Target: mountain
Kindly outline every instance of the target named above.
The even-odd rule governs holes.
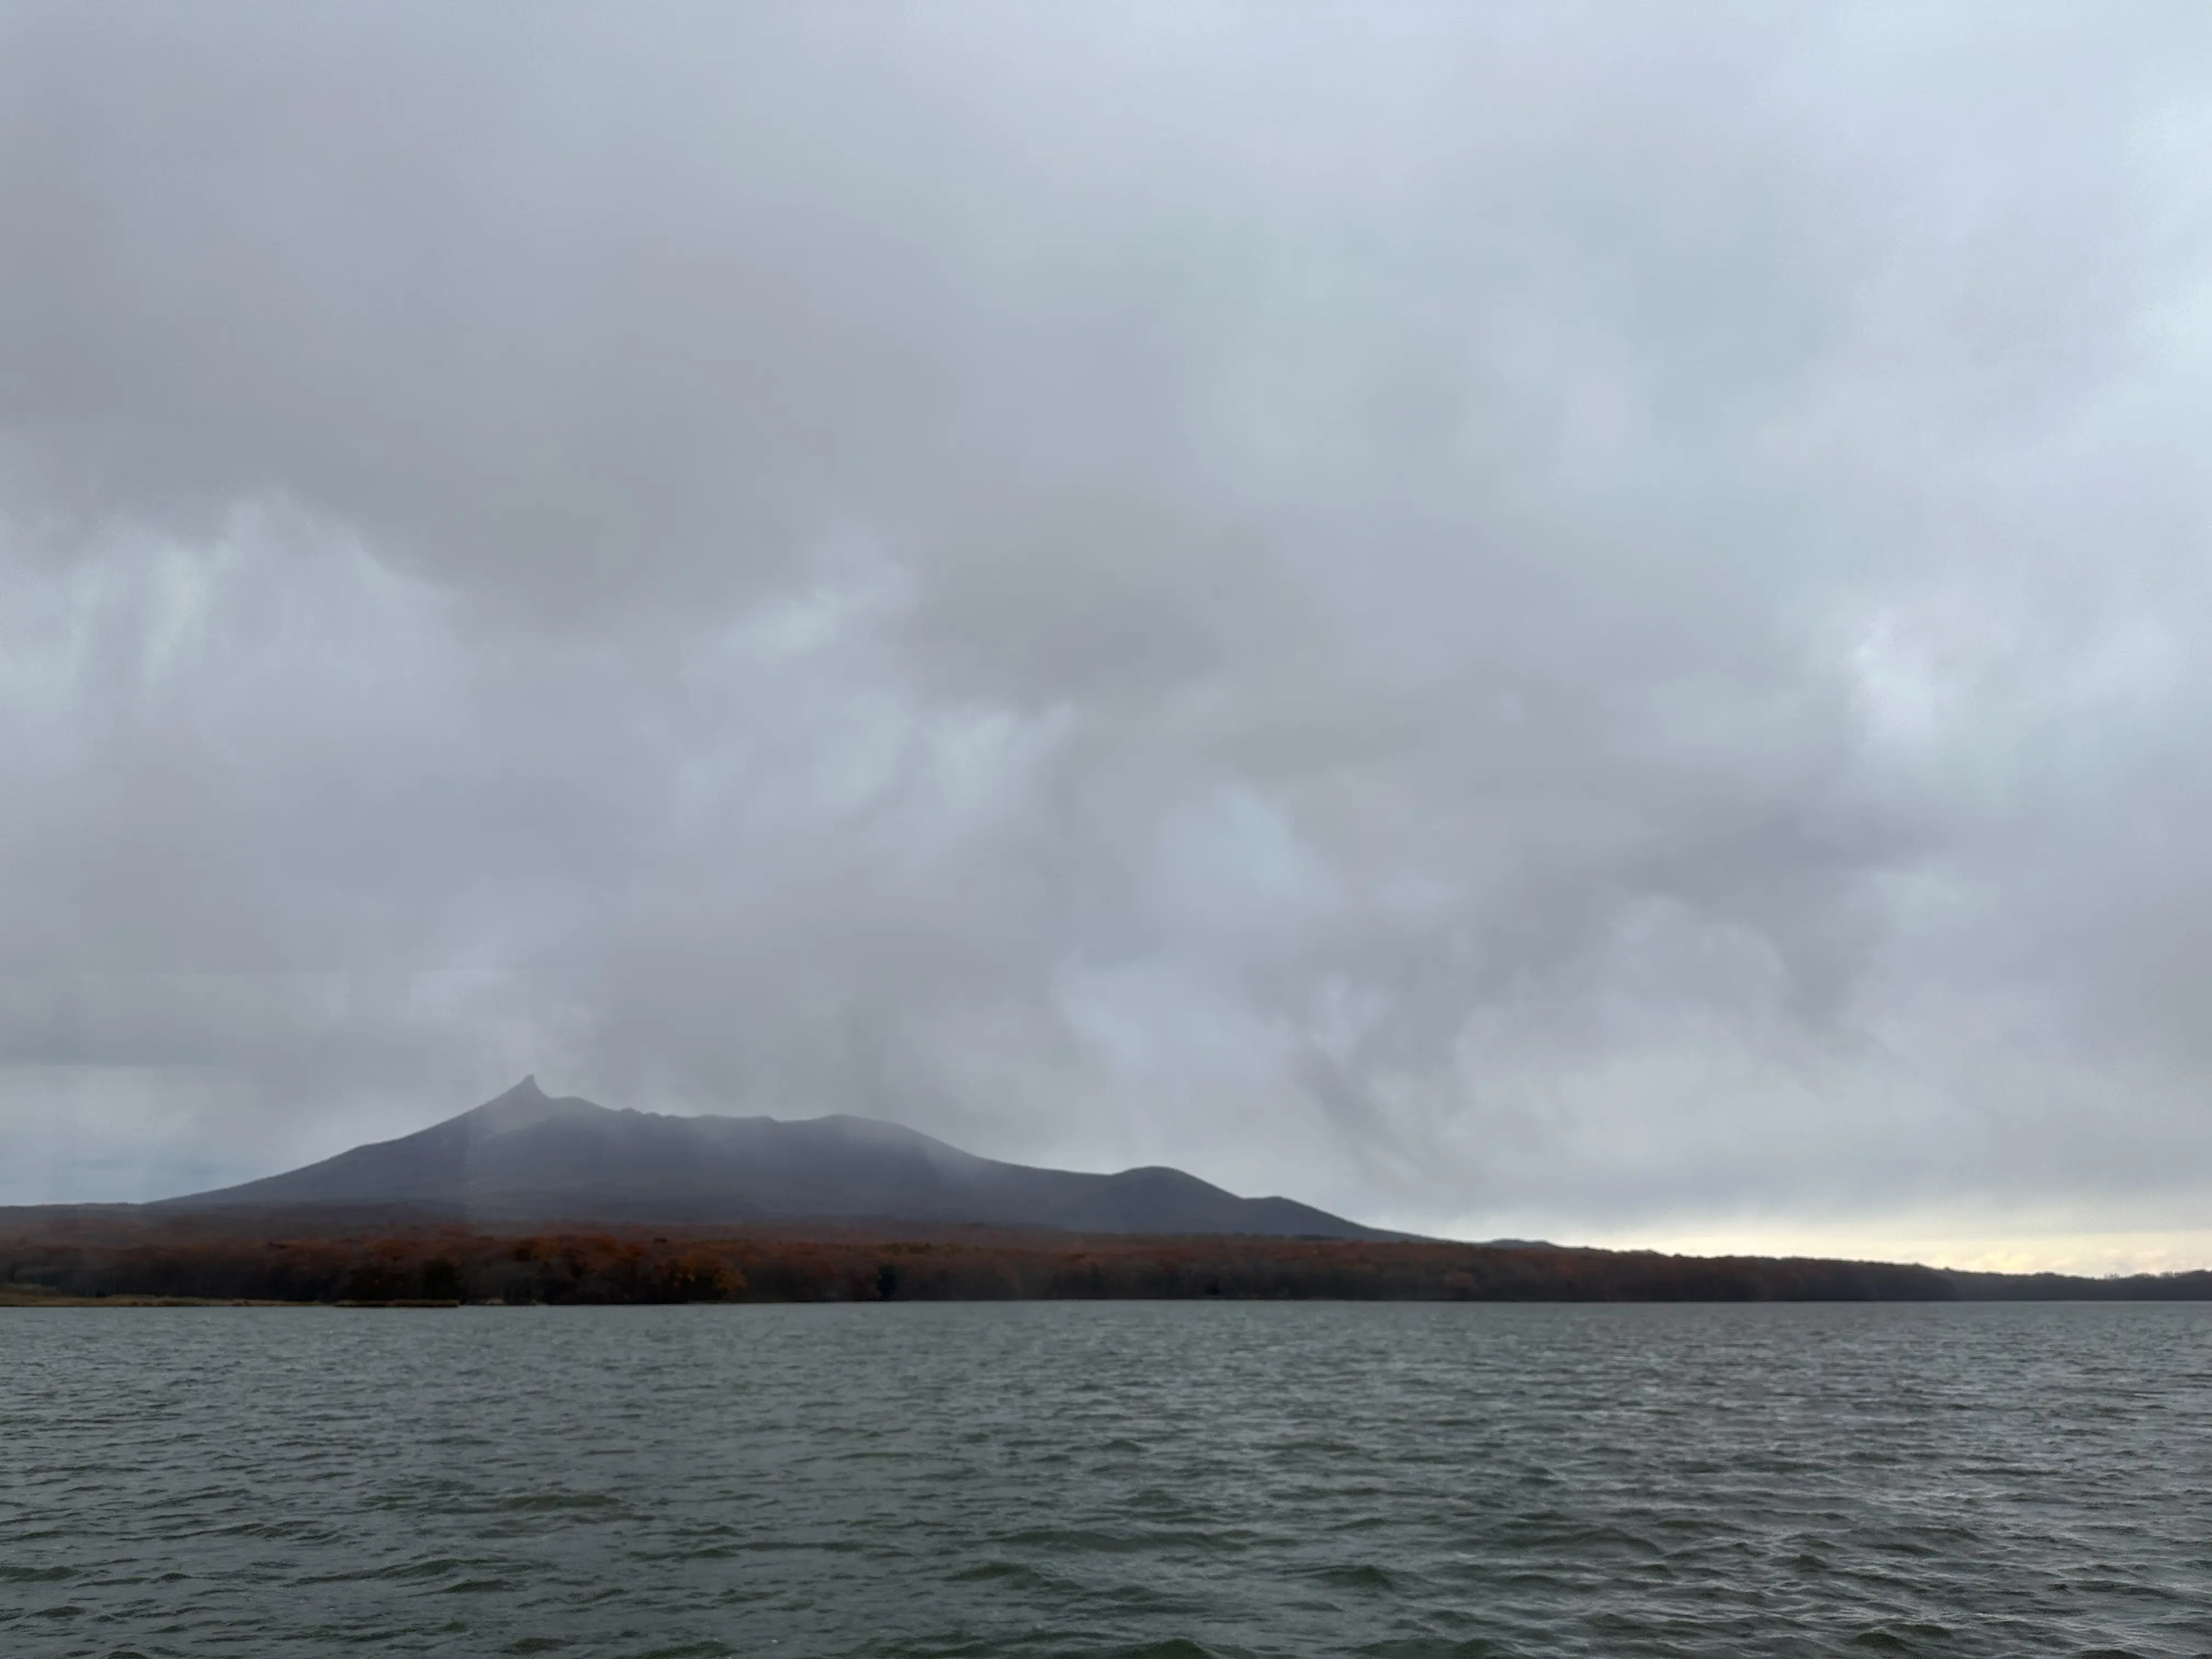
[[[1174,1169],[1148,1166],[1106,1176],[1036,1168],[979,1158],[900,1125],[845,1115],[786,1121],[769,1117],[678,1116],[607,1109],[580,1098],[548,1097],[531,1077],[493,1101],[408,1137],[366,1146],[285,1174],[147,1206],[159,1212],[204,1213],[238,1209],[386,1208],[446,1213],[470,1222],[579,1221],[704,1224],[811,1219],[887,1220],[1152,1234],[1231,1234],[1371,1239],[1396,1237],[1279,1197],[1243,1199]]]

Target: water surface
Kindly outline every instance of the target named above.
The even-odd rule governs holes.
[[[2212,1655],[2212,1305],[1666,1306],[1176,1304],[347,1310],[0,1310],[0,1651],[16,1656],[444,1654],[984,1656],[1941,1654]]]

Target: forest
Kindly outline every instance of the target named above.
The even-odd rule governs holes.
[[[1354,1242],[1237,1236],[1082,1236],[973,1228],[902,1229],[834,1225],[736,1230],[575,1229],[502,1232],[435,1223],[349,1226],[327,1217],[240,1216],[185,1224],[76,1212],[0,1226],[0,1300],[15,1304],[115,1298],[382,1305],[1182,1298],[1626,1302],[2212,1298],[2212,1273],[2096,1279],[1954,1273],[1918,1266],[1807,1259],[1702,1258],[1532,1244],[1477,1244],[1425,1241]]]

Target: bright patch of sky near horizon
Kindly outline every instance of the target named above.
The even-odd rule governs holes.
[[[155,1196],[261,1174],[451,1115],[525,1073],[614,1106],[895,1118],[992,1156],[1100,1169],[1149,1162],[1421,1229],[2105,1267],[2212,1264],[2212,580],[2203,447],[2212,394],[2212,19],[2198,7],[1623,7],[301,8],[216,3],[183,9],[15,5],[0,22],[0,1202]]]

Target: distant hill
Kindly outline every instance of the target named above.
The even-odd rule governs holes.
[[[607,1109],[580,1098],[549,1097],[529,1078],[493,1101],[408,1137],[362,1146],[287,1174],[145,1206],[152,1212],[204,1214],[228,1210],[386,1210],[447,1215],[472,1223],[577,1221],[701,1224],[808,1220],[885,1220],[1158,1235],[1237,1234],[1366,1240],[1399,1237],[1280,1197],[1244,1199],[1174,1169],[1148,1166],[1107,1176],[1035,1168],[982,1158],[899,1125],[847,1115],[787,1121],[769,1117],[678,1116]]]

